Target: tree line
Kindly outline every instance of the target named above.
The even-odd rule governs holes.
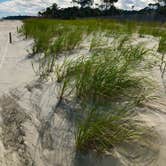
[[[150,4],[146,7],[145,8],[138,11],[135,10],[135,5],[131,6],[131,10],[124,10],[116,8],[114,4],[119,1],[117,0],[101,0],[99,4],[94,2],[94,0],[72,0],[71,2],[73,3],[73,7],[63,8],[59,8],[59,7],[55,2],[52,6],[48,7],[44,10],[39,12],[38,15],[41,17],[57,18],[66,19],[72,19],[82,17],[92,17],[107,16],[122,15],[141,14],[154,14],[154,11],[156,15],[161,15],[165,17],[166,17],[166,0],[155,0],[153,1],[157,3],[152,3]]]

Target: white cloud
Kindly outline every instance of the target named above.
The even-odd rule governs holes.
[[[0,5],[0,16],[3,15],[15,15],[22,14],[33,15],[37,14],[37,12],[49,6],[54,3],[56,3],[61,7],[65,7],[70,6],[72,5],[71,0],[9,0],[11,1],[1,2]],[[139,9],[144,7],[149,3],[153,1],[154,0],[119,0],[119,1],[116,5],[117,7],[127,9],[131,9],[132,4],[133,5],[137,6],[136,9]],[[100,0],[96,0],[96,2],[98,1]]]
[[[146,6],[150,3],[154,2],[154,0],[119,0],[118,4],[117,2],[117,7],[125,9],[131,9],[132,6],[135,6],[135,9],[138,10],[145,7]]]
[[[65,7],[70,5],[70,1],[60,0],[12,0],[8,1],[0,3],[0,14],[3,13],[10,13],[11,15],[22,14],[26,14],[33,15],[35,14],[40,10],[44,9],[54,3],[58,3],[58,5],[62,6],[60,7]]]

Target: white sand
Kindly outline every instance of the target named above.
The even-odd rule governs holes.
[[[34,73],[31,66],[31,60],[27,59],[27,49],[29,49],[32,43],[32,41],[27,41],[23,40],[23,37],[18,37],[18,34],[16,33],[17,29],[17,27],[21,27],[22,23],[18,21],[2,21],[4,22],[0,22],[0,94],[1,94],[13,88],[17,87],[30,81],[34,79]],[[12,37],[13,43],[9,45],[9,32],[11,32],[12,33]]]

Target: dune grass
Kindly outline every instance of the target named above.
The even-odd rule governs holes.
[[[76,138],[76,147],[78,151],[86,152],[90,150],[94,150],[100,153],[108,151],[113,148],[122,143],[135,140],[139,138],[141,136],[143,129],[142,131],[140,126],[135,121],[130,118],[132,113],[130,112],[129,114],[129,108],[117,109],[109,110],[102,110],[94,108],[84,110],[82,118],[79,122],[77,127]]]
[[[81,106],[81,119],[77,121],[76,140],[76,147],[78,151],[83,151],[94,150],[98,152],[103,152],[108,151],[119,144],[137,138],[141,135],[141,130],[135,120],[131,118],[134,108],[138,106],[146,97],[147,90],[150,86],[150,80],[138,74],[139,69],[142,68],[142,63],[148,55],[148,51],[138,46],[134,46],[126,45],[127,40],[121,39],[116,43],[110,47],[101,49],[97,51],[93,50],[93,54],[89,57],[83,56],[77,59],[66,61],[59,67],[62,71],[58,72],[58,77],[61,82],[65,82],[67,92],[72,91],[72,95]]]
[[[164,24],[156,23],[143,23],[145,24],[141,24],[141,26],[139,28],[139,33],[145,35],[152,35],[152,36],[160,38],[159,46],[158,50],[160,53],[164,53],[165,55],[166,51],[166,46],[165,48],[166,42],[166,26]]]
[[[34,39],[34,53],[44,52],[50,49],[55,53],[72,49],[82,40],[82,35],[84,32],[84,30],[77,26],[71,24],[71,26],[68,21],[64,21],[44,20],[35,20],[31,19],[33,20],[27,20],[24,22],[24,26],[22,28],[22,32],[23,34],[27,34],[27,36]]]
[[[131,101],[133,97],[134,101],[138,94],[136,93],[142,93],[143,89],[142,83],[147,80],[143,77],[136,75],[136,69],[139,70],[140,63],[144,60],[144,56],[147,56],[147,51],[142,48],[138,46],[126,46],[123,44],[119,43],[119,45],[106,48],[102,50],[95,52],[89,57],[82,57],[75,60],[69,64],[66,72],[66,77],[70,78],[71,84],[69,85],[75,87],[75,91],[76,95],[80,100],[85,101],[89,101],[93,103],[100,103],[107,104],[104,102],[108,102],[119,100],[127,99]],[[122,48],[119,50],[119,46]],[[64,76],[64,71],[63,74]]]
[[[146,98],[146,94],[151,87],[149,79],[140,75],[139,72],[145,64],[145,60],[149,53],[149,52],[140,46],[132,46],[130,43],[130,36],[134,33],[153,35],[156,37],[160,37],[160,42],[158,51],[165,54],[165,41],[166,37],[165,32],[165,25],[160,25],[156,23],[141,23],[125,21],[121,22],[113,20],[91,19],[83,20],[41,20],[32,19],[30,20],[25,20],[22,29],[22,33],[34,39],[33,54],[42,53],[39,62],[39,75],[46,77],[51,73],[55,75],[58,84],[61,84],[61,89],[59,93],[59,99],[61,100],[65,97],[71,97],[81,106],[81,118],[78,122],[76,136],[76,148],[81,151],[92,150],[103,152],[104,151],[108,151],[116,145],[134,138],[140,134],[137,125],[131,115],[131,110],[136,107]],[[83,55],[70,60],[66,59],[61,63],[57,61],[60,55],[64,52],[70,51],[79,47],[82,41],[84,41],[87,36],[92,38],[89,47],[89,51],[90,55]],[[108,38],[113,38],[113,41],[109,42]]]
[[[45,52],[51,49],[54,54],[58,54],[58,52],[66,51],[71,50],[78,46],[85,36],[91,34],[95,32],[106,32],[110,35],[119,34],[130,34],[137,33],[149,35],[152,35],[156,37],[160,37],[161,39],[160,41],[159,52],[165,53],[166,29],[165,24],[157,23],[145,23],[130,21],[122,21],[102,19],[98,19],[76,20],[65,20],[33,19],[28,19],[30,20],[25,20],[21,32],[28,37],[34,39],[34,45],[32,50],[34,54],[41,52]]]

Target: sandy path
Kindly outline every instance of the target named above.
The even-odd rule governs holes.
[[[31,61],[28,59],[26,59],[27,53],[27,49],[30,48],[30,43],[31,45],[32,41],[26,41],[21,38],[23,37],[19,37],[16,31],[18,26],[19,27],[20,27],[22,23],[18,21],[2,21],[4,22],[0,22],[0,94],[4,93],[13,88],[17,87],[34,79],[34,73],[31,66]],[[12,34],[12,37],[13,43],[9,45],[9,32],[13,33]]]
[[[19,21],[1,21],[0,24],[0,97],[0,101],[2,101],[0,105],[0,161],[0,165],[5,166],[13,165],[14,166],[21,166],[27,163],[27,158],[31,159],[31,155],[29,155],[29,152],[26,152],[26,145],[22,142],[24,136],[23,131],[21,128],[23,122],[26,114],[15,100],[17,95],[15,91],[13,93],[13,98],[8,97],[6,98],[3,97],[3,94],[10,96],[8,93],[13,89],[23,87],[35,78],[35,74],[32,69],[31,60],[27,58],[27,49],[31,48],[32,41],[28,40],[24,40],[23,37],[19,36],[16,31],[18,26],[19,27],[23,24]],[[13,43],[9,45],[9,32],[13,33],[12,34],[12,39]]]

